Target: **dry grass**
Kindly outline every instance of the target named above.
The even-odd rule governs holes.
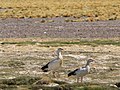
[[[68,17],[73,16],[79,18],[77,21],[88,21],[105,20],[113,20],[120,19],[120,1],[118,0],[85,0],[0,0],[0,17],[5,17],[3,18],[9,17],[24,18],[29,17],[27,18],[36,17],[55,17],[59,16]]]
[[[119,62],[120,56],[120,47],[115,45],[102,45],[94,46],[94,47],[90,45],[84,45],[72,44],[71,46],[67,45],[61,47],[65,50],[61,53],[64,55],[64,62],[63,66],[64,66],[60,71],[60,76],[61,77],[56,80],[55,78],[51,78],[49,74],[45,73],[42,72],[40,68],[49,61],[55,57],[54,51],[60,46],[54,47],[55,46],[46,47],[42,47],[38,45],[34,44],[20,45],[22,46],[15,44],[0,44],[0,89],[7,89],[11,88],[11,90],[15,89],[22,90],[39,90],[37,89],[43,88],[43,90],[55,90],[61,88],[59,89],[65,90],[63,89],[70,90],[117,90],[116,88],[112,88],[109,84],[113,84],[119,81],[120,79],[120,60]],[[85,63],[84,59],[79,62],[79,56],[83,56],[95,58],[95,59],[97,63],[93,63],[92,69],[92,72],[84,78],[84,84],[82,84],[76,85],[75,81],[76,82],[74,77],[67,78],[67,73],[73,70],[79,66],[79,67],[84,65]],[[59,84],[59,86],[53,87],[45,86],[40,84],[48,83],[52,83]],[[16,40],[12,39],[9,41],[13,42]],[[74,84],[68,84],[68,82],[72,82]],[[21,38],[20,41],[24,41]]]
[[[73,38],[69,39],[60,38],[62,39],[55,38],[53,39],[48,38],[44,39],[38,38],[23,38],[25,39],[19,38],[11,38],[13,39],[9,38],[2,38],[4,39],[0,39],[0,44],[4,45],[5,44],[9,44],[24,45],[36,45],[49,47],[53,47],[57,46],[56,47],[60,46],[75,45],[89,45],[93,46],[104,45],[113,45],[120,46],[120,43],[119,38],[109,39],[93,39],[89,40],[83,39],[71,39]]]

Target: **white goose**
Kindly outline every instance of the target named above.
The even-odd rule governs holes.
[[[83,67],[76,69],[68,74],[68,77],[72,75],[75,75],[77,78],[77,83],[79,83],[79,77],[81,77],[81,84],[83,80],[83,77],[90,72],[90,68],[89,64],[95,60],[89,59],[88,60],[85,66],[86,67]]]
[[[61,52],[63,50],[62,48],[58,48],[56,52],[57,53],[57,58],[53,59],[52,61],[49,62],[41,68],[43,72],[48,72],[48,71],[52,71],[54,75],[56,71],[59,70],[59,69],[62,66],[62,63],[63,63],[62,59],[64,58],[62,57]],[[55,76],[55,75],[54,76]]]

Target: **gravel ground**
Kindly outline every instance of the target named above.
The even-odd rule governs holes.
[[[74,19],[76,18],[68,18],[59,17],[55,18],[36,18],[16,19],[10,19],[12,18],[6,19],[0,19],[0,38],[20,38],[35,37],[48,38],[46,37],[55,38],[87,38],[85,39],[92,38],[119,38],[120,36],[120,20],[112,21],[106,21],[88,22],[68,22],[65,20],[69,20]]]

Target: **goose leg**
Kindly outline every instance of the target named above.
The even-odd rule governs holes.
[[[53,72],[53,77],[56,78],[56,75],[55,74],[57,73]]]
[[[57,77],[60,78],[60,74],[61,73],[57,72]]]
[[[79,83],[79,77],[77,77],[77,83]]]
[[[81,77],[81,84],[83,81],[83,77]]]
[[[51,70],[48,75],[50,78],[51,80],[53,76],[53,72]]]

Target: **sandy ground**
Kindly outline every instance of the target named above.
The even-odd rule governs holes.
[[[62,18],[58,17],[60,18],[44,19],[46,18],[40,19],[0,19],[0,40],[1,40],[5,41],[2,39],[8,38],[8,40],[15,41],[18,39],[14,39],[19,37],[18,41],[22,41],[27,40],[27,38],[39,37],[38,40],[36,39],[38,38],[34,39],[33,40],[42,41],[47,41],[52,40],[51,38],[57,38],[61,40],[65,38],[68,39],[76,38],[91,39],[102,38],[106,39],[111,38],[120,38],[120,22],[119,20],[113,21],[109,21],[87,22],[65,22],[66,18]],[[84,78],[84,82],[101,83],[107,83],[105,84],[115,83],[120,81],[120,47],[115,45],[100,45],[96,46],[76,45],[67,45],[65,46],[61,46],[64,50],[62,53],[64,58],[64,62],[63,66],[60,71],[60,76],[61,77],[56,80],[64,81],[69,83],[73,83],[76,82],[74,77],[72,77],[68,78],[67,75],[70,71],[75,69],[76,68],[83,66],[88,58],[93,58],[97,61],[91,65],[91,73]],[[59,47],[43,47],[38,44],[32,45],[27,45],[5,44],[0,44],[0,79],[11,79],[19,76],[26,75],[42,77],[49,77],[49,73],[43,73],[40,68],[55,57],[56,57],[55,53],[54,51]],[[41,39],[43,38],[48,38],[50,39]],[[75,19],[73,18],[67,18],[70,19]],[[15,38],[13,39],[9,39],[11,38]]]
[[[120,20],[112,21],[106,21],[88,22],[66,22],[66,20],[75,20],[75,18],[69,17],[64,18],[62,17],[59,17],[55,18],[38,18],[14,19],[0,19],[0,38],[23,38],[34,37],[49,38],[47,37],[54,38],[83,38],[87,39],[92,38],[119,38],[120,36]]]
[[[92,58],[96,60],[96,62],[92,64],[91,65],[91,73],[84,78],[84,82],[101,83],[115,83],[119,81],[120,81],[120,47],[118,46],[106,46],[108,45],[102,46],[95,46],[97,47],[87,46],[72,45],[70,46],[65,46],[61,47],[65,50],[62,52],[64,59],[63,58],[64,61],[63,68],[61,68],[60,73],[60,78],[57,80],[62,80],[70,83],[74,83],[75,82],[75,78],[74,77],[68,78],[67,75],[70,71],[75,69],[76,68],[83,66],[88,58]],[[41,77],[48,76],[49,78],[49,73],[43,73],[40,68],[44,65],[49,61],[56,57],[55,53],[54,51],[59,47],[42,47],[38,45],[25,45],[21,46],[17,45],[0,45],[0,79],[9,79],[17,77],[23,75],[37,76]]]

